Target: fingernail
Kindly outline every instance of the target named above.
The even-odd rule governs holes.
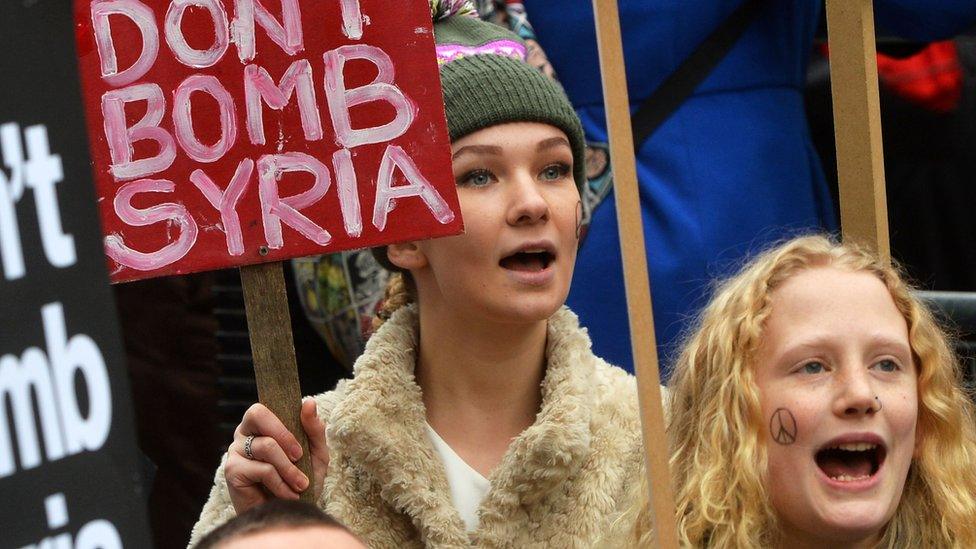
[[[298,489],[302,491],[303,491],[307,488],[309,483],[308,478],[304,475],[302,475],[298,480],[297,485]]]
[[[298,460],[302,455],[302,447],[298,444],[296,444],[291,447],[290,454],[292,458],[292,462]]]

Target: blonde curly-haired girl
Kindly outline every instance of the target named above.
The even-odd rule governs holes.
[[[972,400],[963,387],[959,365],[944,334],[925,305],[912,292],[897,269],[863,249],[816,236],[794,239],[755,258],[737,275],[720,285],[685,343],[671,380],[669,437],[680,541],[686,547],[976,547],[976,430]],[[645,544],[651,537],[646,504],[635,534]]]

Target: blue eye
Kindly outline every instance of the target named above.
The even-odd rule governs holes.
[[[817,374],[822,373],[825,369],[824,365],[821,362],[812,361],[803,365],[801,369],[802,372],[808,374]]]
[[[900,369],[899,365],[892,360],[886,359],[876,362],[875,367],[884,372],[894,372]]]
[[[491,183],[493,179],[493,174],[487,170],[479,169],[467,173],[458,180],[457,184],[460,186],[483,187]]]
[[[547,166],[539,176],[544,180],[555,181],[564,178],[569,174],[570,170],[569,166],[565,164],[560,163]]]

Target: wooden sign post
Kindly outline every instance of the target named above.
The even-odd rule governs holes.
[[[360,0],[305,1],[281,0],[267,4],[254,0],[75,0],[76,37],[98,198],[111,279],[115,282],[240,266],[260,399],[304,442],[299,420],[300,394],[280,261],[303,256],[457,234],[463,229],[451,166],[450,149],[441,95],[428,92],[440,88],[429,5],[426,0],[387,2]],[[303,469],[310,475],[306,450]]]
[[[839,186],[842,234],[845,241],[850,240],[873,248],[885,259],[890,258],[878,77],[873,5],[871,0],[827,0],[826,4]]]
[[[638,190],[627,86],[618,12],[616,0],[593,0],[602,80],[614,182],[614,192],[617,211],[634,366],[637,380],[646,469],[654,520],[655,538],[659,547],[669,549],[678,547],[673,493],[668,465],[668,449],[660,388],[660,377],[652,311],[651,295]]]
[[[302,455],[296,465],[312,480],[313,474],[307,439],[300,421],[300,406],[295,405],[302,400],[282,266],[277,262],[240,267],[240,271],[257,388],[259,401],[280,419],[287,429],[296,436],[302,448]],[[301,500],[315,504],[314,490],[307,490],[301,493]]]

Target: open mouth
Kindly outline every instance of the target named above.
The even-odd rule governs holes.
[[[509,270],[524,272],[541,272],[548,268],[554,259],[554,255],[547,251],[541,249],[536,251],[522,251],[502,258],[499,262],[500,266]]]
[[[851,482],[867,480],[876,474],[883,463],[886,456],[886,449],[882,445],[864,442],[835,444],[818,451],[815,456],[816,463],[826,476],[835,481],[842,482]]]

